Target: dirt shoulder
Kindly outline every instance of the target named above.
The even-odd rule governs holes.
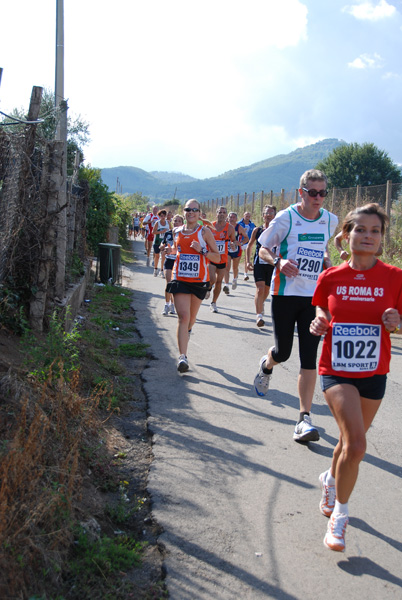
[[[2,557],[6,570],[0,578],[0,588],[3,597],[27,598],[38,593],[50,598],[58,590],[58,598],[87,598],[91,600],[102,598],[148,600],[168,597],[164,584],[163,549],[158,543],[159,527],[153,520],[151,503],[147,488],[147,479],[152,457],[152,441],[147,428],[147,399],[143,390],[141,375],[150,358],[146,344],[140,337],[135,327],[135,314],[132,307],[132,289],[114,286],[114,299],[104,298],[103,304],[98,302],[103,290],[92,283],[87,289],[85,301],[78,316],[80,333],[79,348],[80,373],[79,386],[74,392],[86,399],[98,394],[97,431],[86,434],[85,443],[80,452],[76,480],[77,487],[71,495],[71,511],[62,524],[65,529],[64,547],[57,552],[58,562],[41,581],[27,584],[23,571],[34,569],[46,561],[46,545],[42,547],[31,564],[28,552],[20,562],[26,565],[17,573],[18,561],[12,564],[11,553]],[[3,458],[7,458],[7,450],[13,444],[12,437],[18,425],[24,394],[10,396],[10,390],[21,390],[27,384],[26,371],[20,338],[3,329],[0,333],[0,436]],[[123,566],[114,558],[117,566],[106,577],[104,569],[79,575],[85,584],[80,590],[75,573],[71,566],[75,562],[76,528],[77,524],[86,531],[88,540],[92,539],[98,544],[107,538],[117,541],[135,540],[141,544],[141,564],[135,567]],[[37,531],[31,531],[32,546],[36,544]],[[20,385],[9,386],[10,380],[25,382]],[[15,553],[21,540],[14,538]],[[10,583],[12,579],[17,582],[17,588]],[[21,496],[15,501],[23,503]]]

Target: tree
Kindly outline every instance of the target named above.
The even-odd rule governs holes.
[[[133,208],[128,196],[113,194],[113,202],[115,207],[115,211],[112,218],[112,224],[118,227],[119,231],[119,243],[124,247],[128,247],[127,230],[131,222],[132,224],[132,218]]]
[[[96,169],[89,166],[80,168],[79,175],[79,182],[87,182],[89,189],[89,203],[87,211],[87,221],[86,225],[87,233],[87,242],[89,247],[93,254],[97,254],[98,244],[106,242],[107,230],[112,221],[116,208],[113,198],[113,193],[111,193],[106,185],[102,182],[100,169]]]
[[[82,156],[81,163],[84,160],[83,147],[90,142],[89,131],[89,125],[80,115],[72,117],[68,114],[67,123],[67,175],[72,175],[74,164],[76,151],[80,152]],[[49,140],[54,139],[58,121],[58,110],[54,105],[54,94],[50,89],[44,88],[42,98],[39,115],[39,119],[44,121],[38,125],[37,131],[37,135]],[[22,120],[26,120],[27,115],[24,109],[20,109],[14,108],[9,117],[4,118],[4,122],[8,122],[12,121],[12,116]],[[23,124],[13,125],[13,131],[24,128]]]
[[[126,196],[128,204],[132,212],[146,212],[149,204],[149,199],[147,196],[143,196],[141,192],[130,194]]]
[[[402,173],[400,167],[389,158],[388,154],[384,151],[379,149],[372,143],[367,143],[360,145],[356,143],[351,143],[340,146],[336,148],[323,160],[316,165],[316,168],[321,170],[327,175],[331,187],[342,188],[356,187],[357,185],[364,186],[384,185],[389,179],[393,184],[402,183]]]

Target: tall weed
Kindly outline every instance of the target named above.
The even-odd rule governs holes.
[[[64,321],[56,309],[52,314],[50,319],[48,333],[43,337],[39,337],[28,330],[24,335],[22,341],[23,350],[26,356],[25,363],[29,370],[29,374],[43,382],[46,380],[51,372],[54,379],[62,374],[68,381],[71,377],[73,372],[77,371],[79,367],[79,352],[77,343],[80,338],[80,334],[78,330],[78,324],[75,323],[70,331],[65,331],[64,325]]]

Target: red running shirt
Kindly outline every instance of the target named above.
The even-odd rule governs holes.
[[[402,269],[377,261],[373,268],[365,271],[352,270],[348,263],[328,269],[320,274],[311,304],[330,310],[331,318],[330,327],[323,340],[323,346],[319,364],[319,375],[337,375],[345,377],[367,377],[377,374],[388,374],[391,355],[391,347],[390,336],[383,325],[381,317],[387,308],[396,308],[402,315]]]

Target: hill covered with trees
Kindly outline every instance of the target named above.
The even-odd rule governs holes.
[[[314,144],[252,164],[252,165],[231,170],[216,177],[204,179],[196,179],[181,173],[162,172],[158,171],[148,172],[135,167],[124,166],[100,169],[102,180],[112,191],[116,190],[118,180],[123,194],[139,192],[147,196],[154,202],[164,202],[174,197],[180,200],[185,200],[194,197],[201,201],[233,195],[272,190],[277,194],[282,188],[289,190],[297,188],[300,176],[305,170],[312,168],[319,162],[323,160],[336,148],[346,143],[337,139],[326,139]]]

